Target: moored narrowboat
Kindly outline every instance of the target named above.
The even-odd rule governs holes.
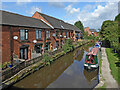
[[[97,48],[98,47],[101,51],[101,45],[97,42],[94,47]]]
[[[86,56],[84,66],[84,67],[88,69],[95,68],[97,68],[99,65],[100,55],[100,51],[98,47],[94,48],[92,48],[92,49]]]

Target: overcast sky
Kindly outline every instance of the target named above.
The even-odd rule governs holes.
[[[51,0],[44,2],[34,2],[31,0],[24,0],[24,2],[21,2],[21,0],[17,0],[12,2],[9,2],[5,0],[2,3],[2,10],[4,10],[17,13],[22,15],[29,16],[31,17],[35,12],[36,11],[52,16],[63,20],[66,22],[73,24],[77,21],[79,20],[83,23],[84,27],[89,27],[94,29],[98,29],[100,28],[103,21],[108,20],[114,20],[115,16],[118,15],[118,2],[98,2],[94,0],[93,1],[95,2],[77,2],[79,0],[73,0],[76,2],[59,2],[60,0]],[[57,2],[55,1],[59,1]]]

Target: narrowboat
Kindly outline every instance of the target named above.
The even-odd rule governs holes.
[[[101,51],[101,45],[97,42],[94,47],[97,48],[98,47]]]
[[[100,56],[100,51],[98,47],[94,48],[96,47],[92,48],[90,52],[88,52],[88,54],[86,56],[84,66],[85,68],[90,69],[94,68],[98,68],[99,64]]]

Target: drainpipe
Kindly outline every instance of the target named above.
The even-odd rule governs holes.
[[[11,29],[11,25],[9,28],[10,41],[10,57],[11,65],[13,65],[13,38]]]
[[[44,42],[43,47],[43,54],[45,52],[45,48],[46,44],[45,46],[46,42],[45,44],[46,40],[46,34],[45,36],[46,32],[45,34],[46,30],[43,30],[43,44]]]

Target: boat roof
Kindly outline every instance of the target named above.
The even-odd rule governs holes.
[[[89,55],[93,54],[91,55],[97,55],[97,53],[99,49],[100,48],[94,48],[87,54]]]

